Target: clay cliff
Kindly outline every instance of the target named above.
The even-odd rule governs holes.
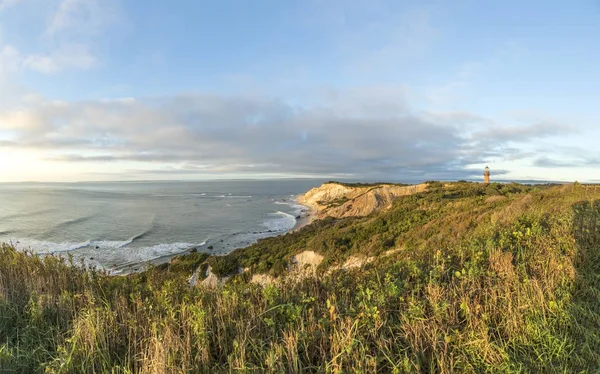
[[[379,209],[385,209],[391,207],[392,201],[399,197],[421,192],[427,190],[427,184],[423,184],[404,186],[389,184],[383,184],[359,186],[353,186],[332,182],[328,182],[319,187],[313,188],[306,193],[298,197],[298,202],[315,210],[316,218],[323,218],[329,216],[337,218],[356,216],[366,216]]]

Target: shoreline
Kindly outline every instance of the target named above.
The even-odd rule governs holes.
[[[298,203],[300,205],[306,208],[306,212],[301,212],[300,218],[297,218],[296,225],[289,230],[286,234],[296,232],[304,227],[309,225],[315,221],[316,217],[317,210],[309,206]]]
[[[210,241],[200,247],[194,246],[186,249],[178,254],[164,256],[149,260],[143,263],[138,263],[135,267],[140,269],[119,269],[121,272],[110,275],[119,276],[124,276],[130,274],[142,272],[147,270],[149,266],[158,266],[170,262],[174,257],[189,255],[193,253],[206,253],[212,256],[226,256],[240,249],[246,248],[253,245],[259,241],[265,239],[285,235],[289,233],[294,233],[311,224],[316,220],[317,208],[301,203],[298,199],[303,195],[298,195],[292,200],[295,204],[302,207],[302,209],[296,218],[296,222],[294,226],[284,232],[272,232],[276,235],[268,235],[263,238],[259,238],[252,243],[234,248],[229,253],[220,253],[201,251],[209,246],[210,246]],[[269,232],[263,232],[266,234]],[[195,249],[198,251],[193,251]]]
[[[76,260],[76,262],[85,262],[85,267],[91,266],[99,270],[107,272],[110,276],[123,276],[135,273],[140,273],[145,271],[154,266],[159,266],[163,264],[168,263],[175,257],[189,255],[195,253],[205,253],[211,256],[226,256],[240,249],[246,248],[253,245],[259,241],[264,239],[288,234],[296,232],[315,221],[317,210],[313,207],[301,203],[302,193],[287,200],[286,205],[296,206],[295,223],[288,229],[275,231],[271,229],[262,231],[242,232],[231,233],[232,237],[252,235],[253,239],[243,239],[227,244],[227,240],[216,238],[212,240],[207,239],[203,244],[193,245],[183,249],[179,252],[148,259],[144,261],[132,263],[118,264],[111,266],[104,265],[97,263],[90,263],[87,259]],[[69,251],[57,251],[45,253],[37,253],[29,248],[22,249],[41,257],[50,256],[54,256],[67,258]],[[9,245],[15,245],[11,242],[5,242]],[[286,213],[289,217],[292,214]],[[90,260],[95,260],[92,256]]]

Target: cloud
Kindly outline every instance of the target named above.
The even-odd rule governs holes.
[[[366,85],[368,86],[352,87],[343,90],[337,89],[327,89],[317,105],[321,106],[323,110],[329,111],[333,114],[344,116],[360,116],[364,117],[373,116],[392,116],[404,113],[409,109],[408,98],[410,91],[408,87],[404,85]]]
[[[456,127],[462,130],[468,140],[463,146],[464,155],[474,160],[472,164],[488,163],[492,160],[500,161],[514,161],[529,158],[543,152],[533,152],[530,148],[542,139],[554,136],[566,136],[576,133],[571,127],[553,122],[541,122],[516,126],[503,126],[487,118],[462,112],[441,113],[443,114],[428,114],[428,118],[437,119],[443,123],[456,123]]]
[[[121,21],[119,0],[50,0],[42,9],[53,9],[46,17],[50,21],[45,25],[32,24],[31,28],[35,30],[36,26],[42,28],[41,34],[36,42],[30,41],[17,46],[10,44],[6,41],[0,39],[0,75],[17,72],[23,68],[46,74],[54,74],[65,71],[74,70],[87,70],[100,65],[100,54],[102,42],[109,27],[113,27]],[[0,0],[0,11],[11,6],[18,7],[19,0]],[[20,23],[24,24],[30,20],[36,20],[23,11]],[[31,51],[32,46],[36,47]]]
[[[529,159],[545,151],[534,151],[530,148],[542,139],[558,136],[565,137],[578,132],[571,127],[560,123],[549,121],[544,121],[531,124],[523,124],[516,126],[502,126],[490,120],[485,120],[479,122],[475,129],[471,131],[469,137],[471,141],[465,146],[465,154],[473,158],[479,158],[481,162],[500,161],[508,162]]]
[[[545,157],[540,157],[535,160],[534,159],[533,165],[538,167],[549,168],[557,168],[572,167],[576,166],[574,162],[564,161],[555,160],[544,156]]]
[[[86,70],[98,65],[97,57],[89,51],[89,46],[82,44],[65,44],[47,54],[32,55],[25,58],[22,64],[26,67],[39,72],[51,74],[59,72],[63,70],[72,68],[80,70]]]
[[[454,73],[447,76],[444,83],[440,82],[426,88],[425,97],[429,104],[439,107],[452,107],[469,105],[473,103],[473,97],[490,94],[495,89],[490,83],[498,74],[515,65],[528,54],[526,45],[516,41],[499,41],[491,44],[489,52],[483,55],[477,56],[477,59],[464,61],[456,68]]]
[[[51,47],[48,52],[29,55],[24,61],[24,66],[43,73],[53,74],[65,70],[86,70],[98,66],[100,59],[95,50],[100,38],[110,25],[114,25],[120,18],[119,0],[61,0],[58,4],[54,13],[50,18],[43,35],[47,43]]]
[[[434,25],[435,8],[424,4],[406,5],[394,0],[373,0],[366,2],[359,2],[347,0],[333,1],[310,0],[302,3],[304,5],[297,14],[310,30],[319,30],[321,42],[326,43],[340,60],[340,72],[356,76],[360,74],[361,78],[385,77],[389,80],[402,75],[404,70],[411,68],[425,57],[437,40],[440,33]]]
[[[2,76],[13,72],[17,70],[19,66],[21,58],[20,52],[12,45],[5,45],[0,47],[0,76]]]
[[[534,138],[539,138],[576,132],[573,128],[566,125],[548,121],[544,121],[532,125],[518,126],[495,126],[475,134],[476,137],[482,139],[491,139],[498,141],[527,142]]]
[[[71,38],[85,38],[96,37],[110,25],[119,19],[119,10],[118,1],[114,0],[61,0],[58,5],[47,26],[44,35],[50,38],[59,36],[63,37],[67,35]]]
[[[22,0],[0,0],[0,12],[16,4]]]
[[[398,72],[400,66],[404,64],[419,61],[427,52],[438,36],[438,30],[433,26],[429,10],[425,8],[415,8],[399,13],[389,4],[381,7],[379,15],[380,22],[372,22],[362,29],[354,29],[349,26],[348,33],[348,47],[353,52],[357,52],[354,63],[357,70],[364,72],[379,72],[384,71],[392,74]],[[363,35],[370,36],[364,39]]]
[[[278,173],[288,175],[326,175],[343,174],[366,178],[417,179],[467,179],[474,173],[468,168],[486,161],[502,148],[510,153],[507,142],[525,134],[529,140],[546,134],[550,130],[557,134],[562,127],[533,125],[520,130],[493,128],[486,133],[498,147],[478,149],[478,141],[462,129],[467,121],[483,121],[480,117],[466,113],[437,113],[437,120],[429,114],[412,113],[404,100],[386,100],[378,95],[356,95],[360,88],[336,92],[333,99],[320,105],[308,106],[293,106],[280,100],[254,96],[222,96],[207,94],[190,94],[155,98],[106,100],[71,103],[56,101],[34,101],[28,109],[0,111],[0,130],[11,131],[14,136],[6,146],[36,149],[52,161],[64,163],[112,164],[133,163],[153,166],[157,174],[251,174]],[[380,88],[379,92],[396,92],[393,88]]]
[[[577,159],[565,160],[558,160],[544,156],[536,159],[533,163],[534,166],[546,168],[564,168],[587,167],[596,167],[600,165],[600,158],[589,157]]]
[[[458,126],[465,129],[469,129],[475,125],[486,124],[491,124],[490,120],[482,116],[472,113],[464,111],[424,111],[422,115],[429,120],[438,123],[454,125]]]

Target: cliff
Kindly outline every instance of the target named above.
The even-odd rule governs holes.
[[[319,187],[312,189],[306,193],[298,197],[298,202],[315,210],[316,218],[323,218],[328,216],[338,218],[354,216],[366,216],[379,209],[385,209],[391,207],[392,201],[399,197],[426,191],[428,184],[423,184],[404,186],[389,184],[367,185],[363,186],[357,185],[347,185],[334,182],[328,182]]]

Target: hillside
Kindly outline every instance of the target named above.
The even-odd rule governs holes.
[[[393,199],[390,205],[362,217],[324,218],[293,233],[264,240],[223,257],[211,257],[197,252],[144,272],[124,277],[112,277],[49,257],[42,259],[2,246],[0,253],[0,368],[9,372],[113,372],[117,373],[184,372],[393,372],[397,373],[444,372],[600,372],[600,192],[596,187],[576,184],[563,186],[483,185],[471,183],[429,183],[424,191]],[[222,287],[189,287],[188,278],[199,266],[201,279],[209,265],[216,277],[233,274]]]
[[[392,201],[401,196],[405,196],[425,191],[428,185],[424,184],[404,186],[390,184],[386,184],[362,185],[358,184],[352,185],[343,184],[338,182],[328,182],[319,187],[312,189],[298,198],[298,203],[308,206],[314,210],[317,218],[332,217],[338,218],[360,216],[366,216],[377,210],[391,207]]]

